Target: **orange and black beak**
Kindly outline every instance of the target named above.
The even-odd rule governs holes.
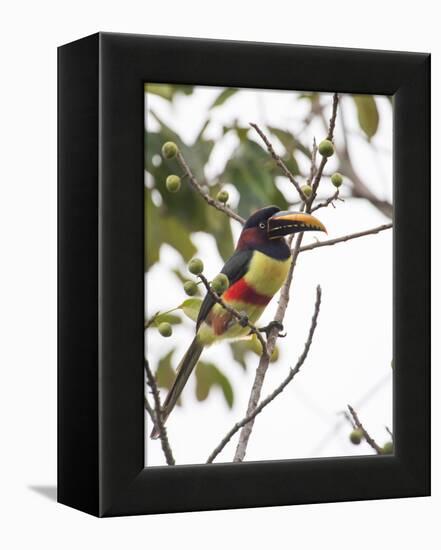
[[[267,228],[269,238],[279,238],[291,234],[306,231],[322,231],[327,233],[325,226],[315,217],[307,213],[297,212],[281,211],[269,218]]]

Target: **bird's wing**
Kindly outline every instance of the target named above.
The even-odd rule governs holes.
[[[223,273],[229,278],[230,286],[233,284],[246,274],[253,252],[252,250],[241,250],[235,252],[227,261],[221,271]],[[196,330],[198,330],[200,325],[206,318],[211,309],[215,303],[215,301],[211,295],[207,293],[201,305],[198,316],[196,326]]]

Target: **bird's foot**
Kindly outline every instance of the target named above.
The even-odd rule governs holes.
[[[259,328],[259,331],[265,333],[267,337],[272,330],[273,328],[277,328],[279,332],[278,331],[278,336],[279,338],[284,337],[286,336],[286,332],[283,332],[284,328],[282,323],[278,321],[272,321],[267,325],[263,327]]]
[[[249,319],[247,315],[242,313],[241,318],[238,322],[239,322],[240,326],[244,327],[248,326],[249,322]]]

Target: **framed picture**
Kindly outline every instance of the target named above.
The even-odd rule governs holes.
[[[430,99],[430,55],[424,54],[99,33],[59,48],[59,216],[58,501],[97,516],[110,516],[430,495]]]

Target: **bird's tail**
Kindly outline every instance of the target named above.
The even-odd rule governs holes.
[[[178,366],[176,377],[174,382],[163,404],[162,411],[162,417],[164,423],[170,414],[179,398],[184,387],[198,360],[202,352],[204,346],[198,341],[198,337],[196,336]],[[149,437],[156,440],[159,436],[159,431],[155,425]]]

